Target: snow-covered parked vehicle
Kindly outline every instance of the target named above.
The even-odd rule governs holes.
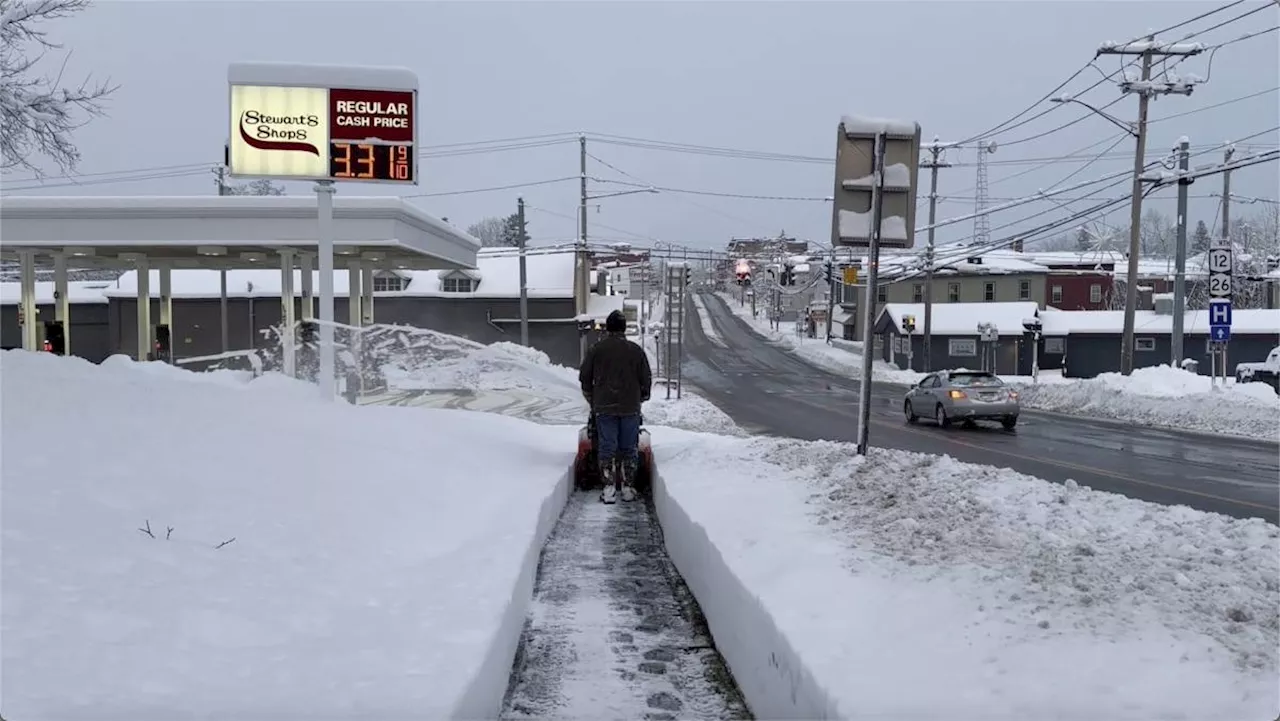
[[[1248,362],[1240,363],[1236,366],[1235,375],[1238,383],[1261,382],[1267,383],[1280,394],[1280,345],[1270,351],[1265,361],[1261,362]]]

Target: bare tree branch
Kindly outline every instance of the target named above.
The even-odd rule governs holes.
[[[155,537],[149,526],[149,519],[145,523],[145,527],[136,529],[154,539]]]
[[[51,41],[40,24],[78,14],[90,6],[89,0],[0,0],[0,168],[6,170],[22,168],[42,178],[43,172],[34,160],[35,156],[45,156],[65,171],[74,170],[81,157],[72,137],[73,132],[91,119],[105,114],[105,100],[118,86],[88,78],[73,87],[63,87],[63,77],[69,53],[63,57],[58,73],[54,77],[39,76],[34,69],[49,51],[60,50],[61,46]]]
[[[237,539],[234,537],[222,542],[216,546],[215,545],[215,550],[220,549],[225,546],[235,541]]]

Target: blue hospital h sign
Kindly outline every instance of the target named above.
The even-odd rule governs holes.
[[[1211,301],[1209,305],[1209,324],[1211,327],[1216,326],[1223,326],[1230,327],[1232,323],[1232,306],[1230,301]]]

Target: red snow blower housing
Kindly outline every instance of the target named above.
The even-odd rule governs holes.
[[[578,447],[574,465],[575,487],[579,490],[587,490],[600,489],[602,485],[596,451],[596,426],[594,412],[589,417],[586,425],[580,428],[578,436]],[[638,446],[639,461],[634,486],[639,494],[648,495],[652,486],[652,476],[655,467],[649,431],[643,427],[642,415]]]

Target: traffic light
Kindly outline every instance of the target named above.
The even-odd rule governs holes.
[[[313,344],[318,342],[318,325],[312,320],[304,320],[300,322],[300,332],[299,334],[301,343],[306,344]]]
[[[160,324],[155,326],[155,359],[164,362],[169,362],[171,359],[171,337],[170,326],[165,324]]]
[[[691,268],[686,265],[684,272],[684,282],[686,287],[692,284],[692,272]]]
[[[44,351],[57,355],[65,355],[65,337],[63,325],[60,321],[46,321],[44,325],[45,337],[43,347]]]
[[[825,282],[829,285],[834,282],[834,266],[830,261],[824,264],[824,274]]]

